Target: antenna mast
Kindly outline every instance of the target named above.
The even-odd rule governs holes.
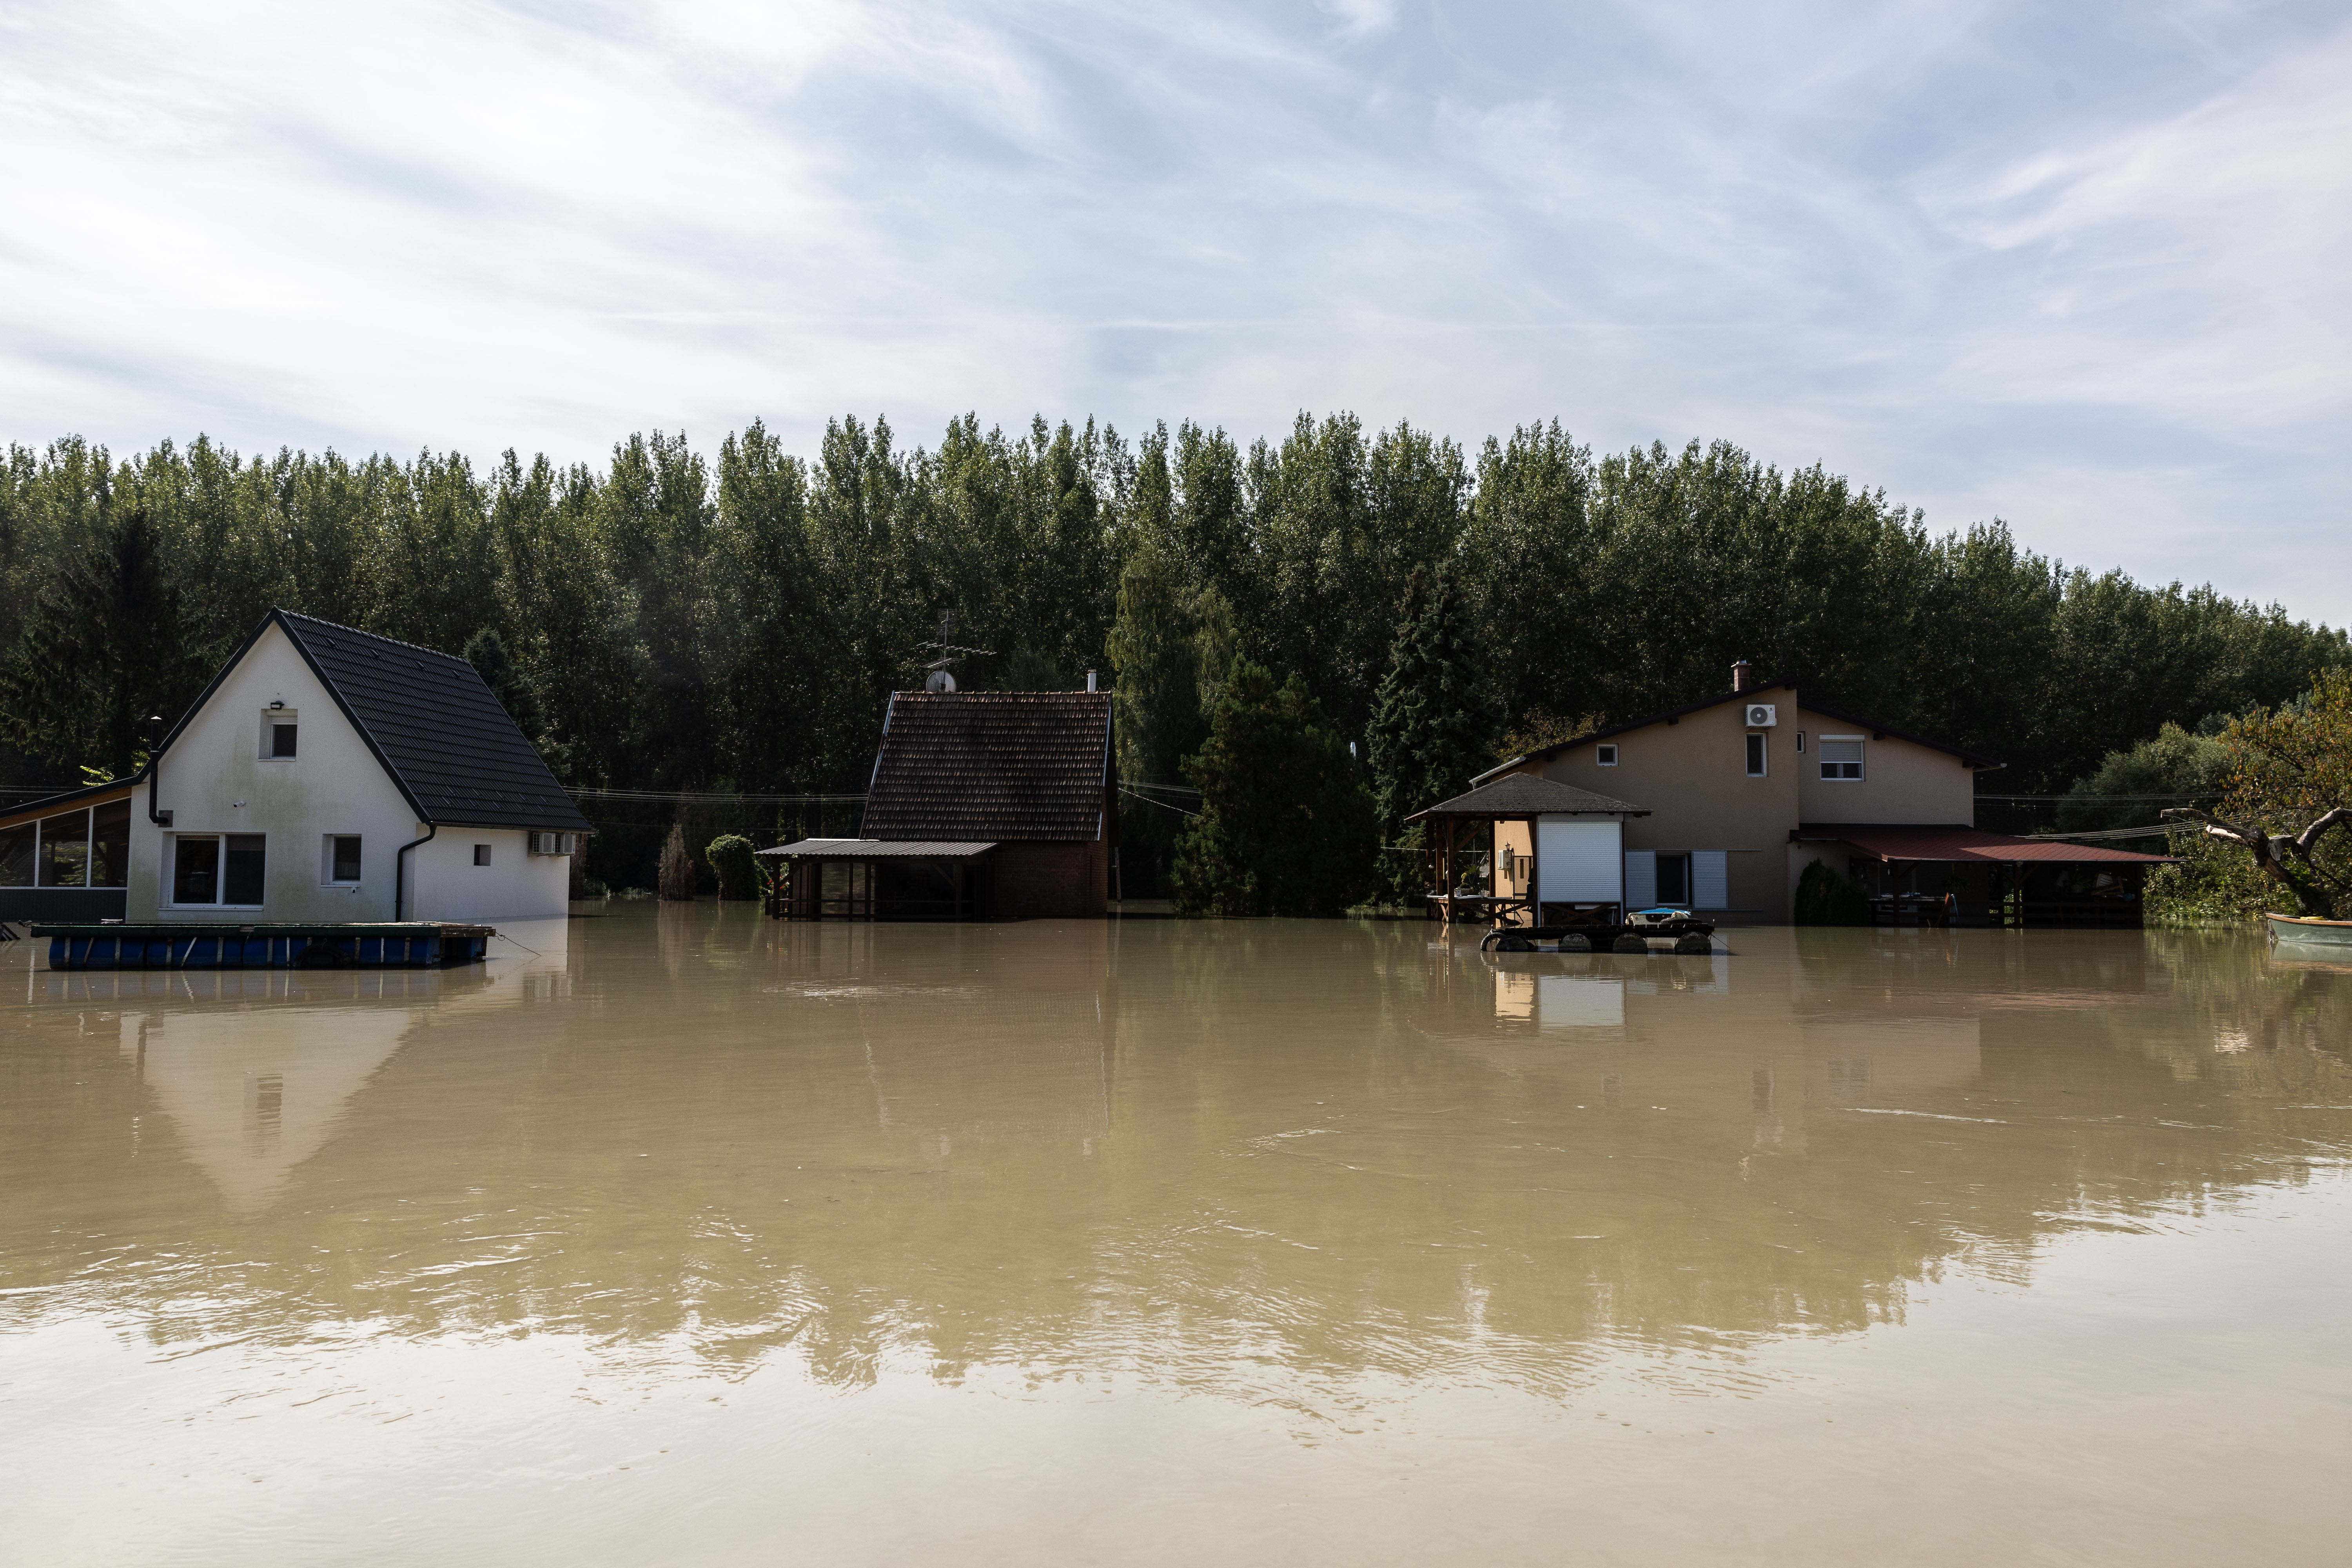
[[[970,656],[992,656],[993,650],[953,645],[950,640],[955,626],[955,615],[951,609],[940,612],[939,640],[918,645],[920,648],[932,651],[935,655],[926,665],[925,690],[934,693],[952,693],[958,689],[950,668]]]

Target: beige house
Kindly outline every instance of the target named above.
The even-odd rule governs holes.
[[[1539,778],[1618,802],[1622,812],[1604,828],[1581,825],[1580,835],[1616,834],[1621,906],[1679,905],[1727,924],[1788,924],[1798,879],[1818,859],[1881,898],[1936,896],[1981,881],[1988,907],[2040,877],[2043,901],[2059,893],[2129,892],[2136,924],[2137,873],[2158,857],[2007,837],[1975,830],[1975,773],[2000,764],[1970,752],[1807,700],[1794,681],[1755,682],[1746,664],[1735,667],[1732,692],[1513,759],[1480,777],[1463,805],[1485,798],[1495,783],[1517,774]],[[1495,820],[1494,894],[1528,901],[1527,917],[1539,924],[1545,907],[1607,898],[1594,883],[1591,847],[1570,858],[1546,853],[1549,817],[1483,813]]]

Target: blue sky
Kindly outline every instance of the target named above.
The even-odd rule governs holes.
[[[968,408],[990,424],[1095,415],[1132,434],[1160,417],[1277,437],[1298,408],[1412,422],[1468,442],[1554,416],[1596,447],[1723,436],[1786,468],[1819,460],[1954,528],[1999,515],[2034,548],[2153,580],[2202,581],[2338,624],[2352,618],[2352,19],[2340,4],[1591,5],[136,5],[14,0],[0,22],[0,438],[35,444],[74,431],[123,450],[205,432],[238,448],[526,450],[596,462],[629,430],[681,427],[705,446],[757,416],[808,450],[829,416],[884,412],[911,444]]]

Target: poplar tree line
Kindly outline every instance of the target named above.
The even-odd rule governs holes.
[[[1142,784],[1180,784],[1237,657],[1305,689],[1396,816],[1403,790],[1369,773],[1374,716],[1417,570],[1451,635],[1408,637],[1414,669],[1441,669],[1445,719],[1475,754],[1510,730],[1594,714],[1620,720],[1720,692],[1740,657],[1840,705],[2006,760],[1988,789],[2053,793],[2161,727],[2283,700],[2352,657],[2343,632],[2213,593],[2077,569],[2021,547],[1999,521],[1934,534],[1922,515],[1815,466],[1782,472],[1726,441],[1595,456],[1552,422],[1464,447],[1406,423],[1376,431],[1343,413],[1249,444],[1190,422],[1129,440],[1089,420],[1004,432],[960,417],[929,447],[902,447],[886,420],[837,419],[805,457],[755,422],[706,454],[679,435],[631,436],[601,468],[508,454],[484,468],[457,454],[241,456],[204,439],[120,458],[79,439],[8,448],[0,509],[0,784],[26,787],[126,773],[223,659],[273,605],[456,652],[495,632],[561,777],[582,788],[787,794],[856,793],[869,773],[887,693],[916,683],[943,610],[957,616],[955,641],[995,650],[961,672],[968,687],[1077,685],[1090,668],[1115,679],[1121,773]],[[591,806],[598,877],[646,886],[676,810]],[[1130,893],[1168,866],[1185,797],[1123,806]],[[688,822],[694,843],[729,827],[762,838],[855,827],[855,812],[791,805]],[[1384,751],[1431,767],[1427,741],[1388,737]],[[1432,710],[1392,689],[1386,711]]]

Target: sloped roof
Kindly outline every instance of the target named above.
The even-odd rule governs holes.
[[[1105,792],[1110,780],[1110,694],[1076,691],[967,693],[898,692],[891,698],[861,831],[869,839],[941,842],[1092,841],[1105,832]]]
[[[2171,858],[2052,840],[2017,837],[1959,826],[1803,824],[1799,830],[1801,840],[1845,842],[1881,860],[1946,862],[2147,864],[2165,863]]]
[[[1566,751],[1610,740],[1656,724],[1673,721],[1730,702],[1748,702],[1775,689],[1796,689],[1794,679],[1777,679],[1760,683],[1748,690],[1728,692],[1612,726],[1514,757],[1478,775],[1475,784],[1531,761],[1549,760]],[[1964,748],[1894,728],[1878,721],[1834,709],[1800,694],[1801,710],[1872,731],[1874,736],[1898,740],[1950,755],[1973,770],[1992,771],[2005,765]]]
[[[423,821],[435,824],[590,831],[592,827],[472,666],[460,658],[280,609],[273,611],[230,659],[156,752],[158,760],[271,623],[282,628]]]
[[[1491,818],[1513,818],[1548,815],[1648,816],[1651,809],[1531,773],[1511,773],[1406,817],[1407,821],[1433,816],[1461,816]]]

